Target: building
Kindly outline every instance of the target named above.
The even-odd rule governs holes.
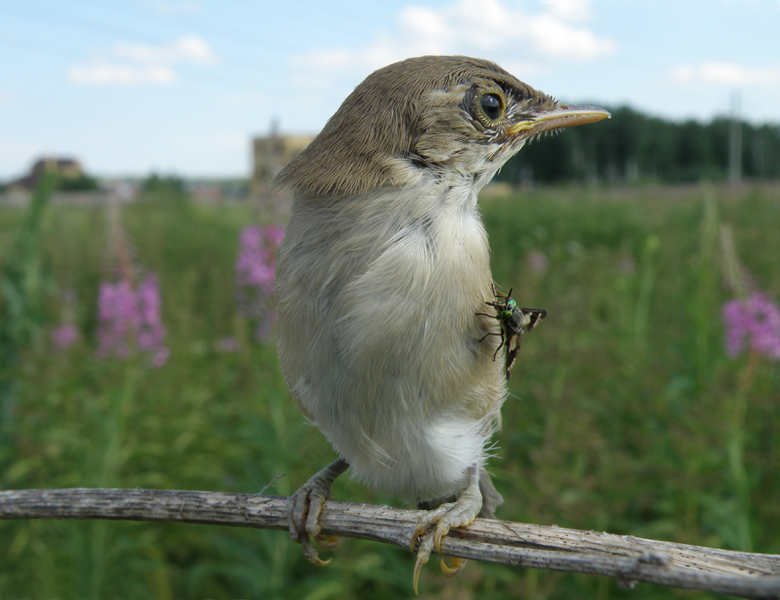
[[[84,177],[84,172],[81,163],[77,160],[72,158],[58,157],[42,157],[34,162],[28,175],[22,177],[9,183],[8,186],[9,190],[29,191],[33,190],[38,184],[46,173],[54,173],[65,179],[77,180]]]
[[[252,149],[253,159],[249,190],[252,196],[259,199],[261,205],[269,208],[286,210],[284,205],[289,205],[289,198],[274,192],[269,187],[269,182],[280,170],[312,141],[315,136],[284,136],[277,133],[276,127],[272,125],[270,135],[252,138]]]

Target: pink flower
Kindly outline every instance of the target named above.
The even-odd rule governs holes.
[[[239,344],[237,339],[233,337],[226,337],[219,340],[216,345],[217,350],[224,353],[231,352],[237,352],[239,348]]]
[[[152,366],[159,367],[166,363],[170,351],[163,344],[166,332],[160,318],[160,298],[158,282],[155,274],[150,274],[134,290],[132,283],[126,278],[115,283],[101,282],[98,303],[98,356],[103,357],[113,356],[123,359],[128,358],[133,348],[151,357]]]
[[[735,299],[725,304],[723,308],[723,315],[726,332],[726,349],[729,356],[736,357],[749,345],[753,350],[773,360],[780,360],[780,309],[765,296],[754,291],[745,301]]]
[[[138,316],[137,340],[140,348],[155,355],[155,362],[162,364],[167,360],[167,348],[162,352],[163,347],[162,343],[167,332],[161,322],[160,309],[160,298],[158,282],[156,276],[151,273],[140,285],[136,293]]]
[[[267,226],[265,229],[265,233],[266,237],[272,245],[276,248],[278,248],[284,236],[285,228],[281,226]]]
[[[240,235],[240,247],[236,267],[237,301],[240,315],[256,321],[255,334],[256,339],[263,339],[270,334],[273,315],[272,310],[272,301],[276,252],[284,234],[284,228],[279,226],[268,226],[252,225],[244,228]]]
[[[74,323],[65,323],[55,328],[51,333],[51,341],[58,350],[65,350],[71,347],[79,338],[79,332]]]
[[[242,231],[240,237],[240,250],[236,266],[237,276],[237,284],[241,287],[256,288],[268,294],[273,293],[273,280],[275,261],[275,251],[278,246],[274,241],[275,237],[266,236],[268,228],[255,225],[246,227]]]

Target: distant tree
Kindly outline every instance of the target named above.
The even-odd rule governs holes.
[[[59,175],[55,176],[54,184],[54,188],[59,191],[68,192],[90,192],[98,190],[100,186],[96,179],[86,174],[82,174],[75,177],[67,177]]]
[[[176,175],[160,175],[153,173],[142,182],[141,191],[143,195],[157,199],[180,199],[185,197],[186,193],[184,180]]]
[[[515,184],[532,182],[541,183],[591,182],[628,183],[639,181],[656,181],[662,183],[694,182],[703,179],[717,181],[726,179],[728,168],[729,140],[731,123],[729,118],[717,118],[708,123],[691,120],[676,122],[647,115],[628,107],[609,108],[612,118],[591,126],[574,128],[561,135],[548,135],[533,142],[534,152],[520,152],[506,164],[497,178]],[[780,178],[780,127],[767,125],[755,126],[742,122],[742,173],[749,178]]]
[[[750,124],[743,123],[743,172],[746,177],[755,178],[775,179],[780,178],[780,126],[772,126],[767,124],[755,126]]]

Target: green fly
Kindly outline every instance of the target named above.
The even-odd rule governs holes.
[[[503,347],[507,347],[506,360],[506,378],[509,379],[521,345],[521,337],[524,332],[533,330],[547,315],[546,310],[540,309],[519,307],[516,301],[511,297],[512,288],[507,295],[497,291],[494,286],[492,291],[497,301],[485,303],[496,309],[496,314],[480,313],[475,314],[492,317],[499,321],[500,333],[488,332],[479,342],[491,335],[500,335],[501,343],[496,350],[493,358],[494,362],[498,353]]]

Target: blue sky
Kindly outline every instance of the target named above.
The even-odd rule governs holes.
[[[233,0],[146,0],[80,1],[31,0],[1,3],[0,21],[0,180],[22,175],[37,156],[45,154],[76,156],[96,175],[143,175],[153,171],[191,176],[245,176],[249,169],[249,137],[266,133],[275,118],[282,133],[313,133],[318,131],[348,93],[372,70],[400,59],[423,54],[465,54],[494,60],[528,83],[566,101],[629,105],[660,117],[705,119],[728,113],[736,95],[744,118],[780,125],[780,0],[560,0],[516,2],[508,0],[411,0],[407,2],[340,0],[325,2],[237,2]]]

